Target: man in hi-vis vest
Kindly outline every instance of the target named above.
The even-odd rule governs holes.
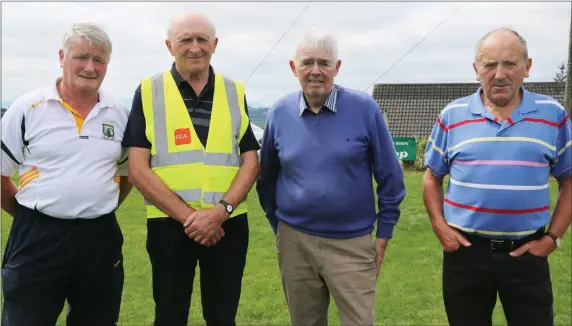
[[[214,72],[209,62],[218,42],[214,26],[204,15],[192,13],[174,15],[168,30],[166,44],[175,61],[171,69],[142,80],[136,91],[123,143],[129,150],[129,178],[145,198],[147,221],[147,249],[152,266],[153,296],[155,303],[155,325],[187,325],[195,271],[198,262],[200,266],[201,299],[206,325],[234,325],[239,301],[248,245],[248,229],[246,196],[255,181],[259,170],[257,152],[260,147],[250,127],[243,85]]]

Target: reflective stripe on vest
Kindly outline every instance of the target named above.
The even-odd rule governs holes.
[[[151,157],[151,167],[157,167],[174,165],[184,163],[192,163],[203,162],[207,165],[222,166],[232,166],[239,167],[241,162],[239,157],[234,156],[233,154],[213,153],[205,153],[201,150],[193,150],[191,151],[169,153],[153,155]]]
[[[201,162],[207,165],[240,167],[239,147],[236,139],[240,136],[241,118],[240,107],[238,101],[238,97],[235,83],[230,79],[223,77],[227,99],[229,106],[234,135],[232,138],[232,154],[212,153],[205,153],[199,150],[171,153],[168,152],[166,115],[165,108],[164,79],[163,74],[159,74],[152,79],[152,98],[154,122],[154,131],[156,154],[151,156],[151,167],[158,167]]]
[[[201,202],[201,189],[190,189],[188,190],[179,190],[173,191],[180,199],[186,202]],[[204,203],[209,204],[216,205],[223,197],[225,193],[217,192],[204,192]],[[154,205],[145,198],[144,197],[144,201],[146,205]],[[245,197],[241,202],[247,201]]]

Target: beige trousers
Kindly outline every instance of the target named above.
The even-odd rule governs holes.
[[[322,326],[328,324],[328,310],[331,294],[338,311],[341,325],[373,325],[376,282],[375,247],[371,234],[347,239],[336,239],[313,236],[297,231],[286,224],[280,221],[277,230],[276,244],[283,287],[290,315],[292,326]]]

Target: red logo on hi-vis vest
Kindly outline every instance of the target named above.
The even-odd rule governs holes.
[[[174,131],[175,145],[179,145],[190,144],[191,142],[191,137],[190,130],[189,128],[186,128],[182,129],[177,129]]]

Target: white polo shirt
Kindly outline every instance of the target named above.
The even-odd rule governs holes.
[[[1,172],[2,176],[11,176],[18,170],[20,178],[19,190],[16,195],[17,201],[22,205],[54,217],[65,219],[85,218],[90,219],[109,213],[117,208],[119,191],[118,175],[127,176],[127,150],[122,148],[121,144],[129,113],[128,109],[99,91],[99,101],[84,120],[79,114],[59,97],[54,80],[50,85],[22,95],[11,105],[2,118],[2,145]],[[21,129],[22,119],[26,119],[24,138],[28,143],[26,147],[23,141]]]

